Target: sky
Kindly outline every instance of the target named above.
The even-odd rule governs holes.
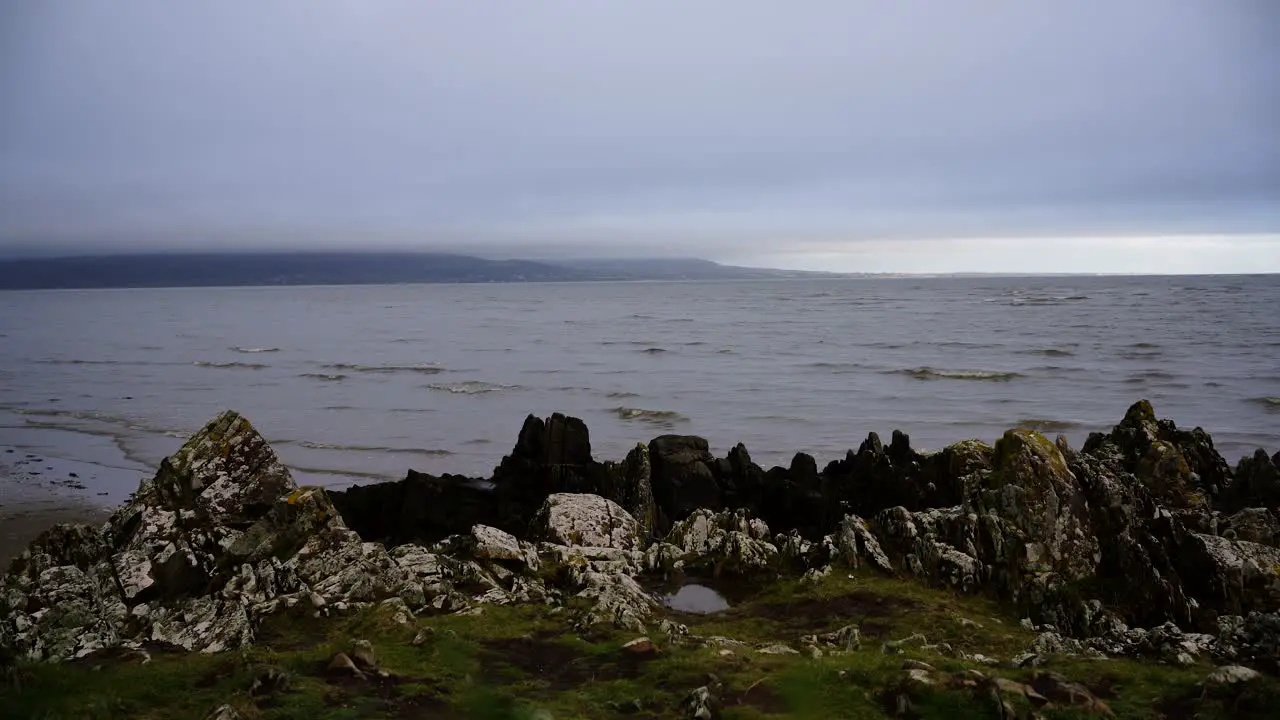
[[[448,250],[504,257],[697,256],[738,264],[846,271],[905,272],[1280,272],[1280,4],[1270,0],[896,0],[693,0],[543,0],[513,3],[328,0],[252,2],[125,0],[117,2],[9,2],[0,11],[0,255],[259,248]]]

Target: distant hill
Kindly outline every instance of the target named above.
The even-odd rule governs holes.
[[[312,252],[288,253],[145,254],[22,259],[0,261],[0,290],[39,289],[381,284],[420,283],[557,282],[617,280],[752,279],[831,275],[732,267],[697,259],[532,261],[524,260],[493,260],[457,254],[423,253],[348,253]]]

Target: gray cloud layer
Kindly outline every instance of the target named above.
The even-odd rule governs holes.
[[[707,1],[462,3],[394,2],[195,3],[133,0],[113,3],[5,3],[0,24],[0,251],[34,243],[313,245],[441,245],[486,249],[606,246],[620,252],[694,250],[725,257],[872,238],[1130,233],[1277,232],[1280,222],[1280,9],[1272,0],[1151,0],[1035,2]]]

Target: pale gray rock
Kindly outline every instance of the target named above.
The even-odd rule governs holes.
[[[1222,687],[1255,681],[1262,678],[1262,674],[1247,667],[1236,665],[1217,667],[1205,678],[1204,685],[1211,687]]]
[[[640,530],[637,521],[618,504],[597,495],[587,494],[558,493],[549,495],[534,518],[532,525],[535,535],[553,543],[566,546],[582,546],[612,548],[622,550],[637,550],[640,546]]]
[[[664,542],[681,550],[680,561],[687,570],[714,566],[722,572],[745,574],[771,569],[778,565],[779,551],[769,540],[769,529],[763,521],[750,517],[745,510],[714,512],[703,509],[695,511],[686,519],[674,524]]]

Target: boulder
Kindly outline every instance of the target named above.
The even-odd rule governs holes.
[[[560,545],[597,547],[624,550],[634,550],[640,547],[640,536],[638,524],[630,514],[616,503],[596,495],[584,494],[557,493],[547,497],[532,523],[532,530],[536,538]]]

